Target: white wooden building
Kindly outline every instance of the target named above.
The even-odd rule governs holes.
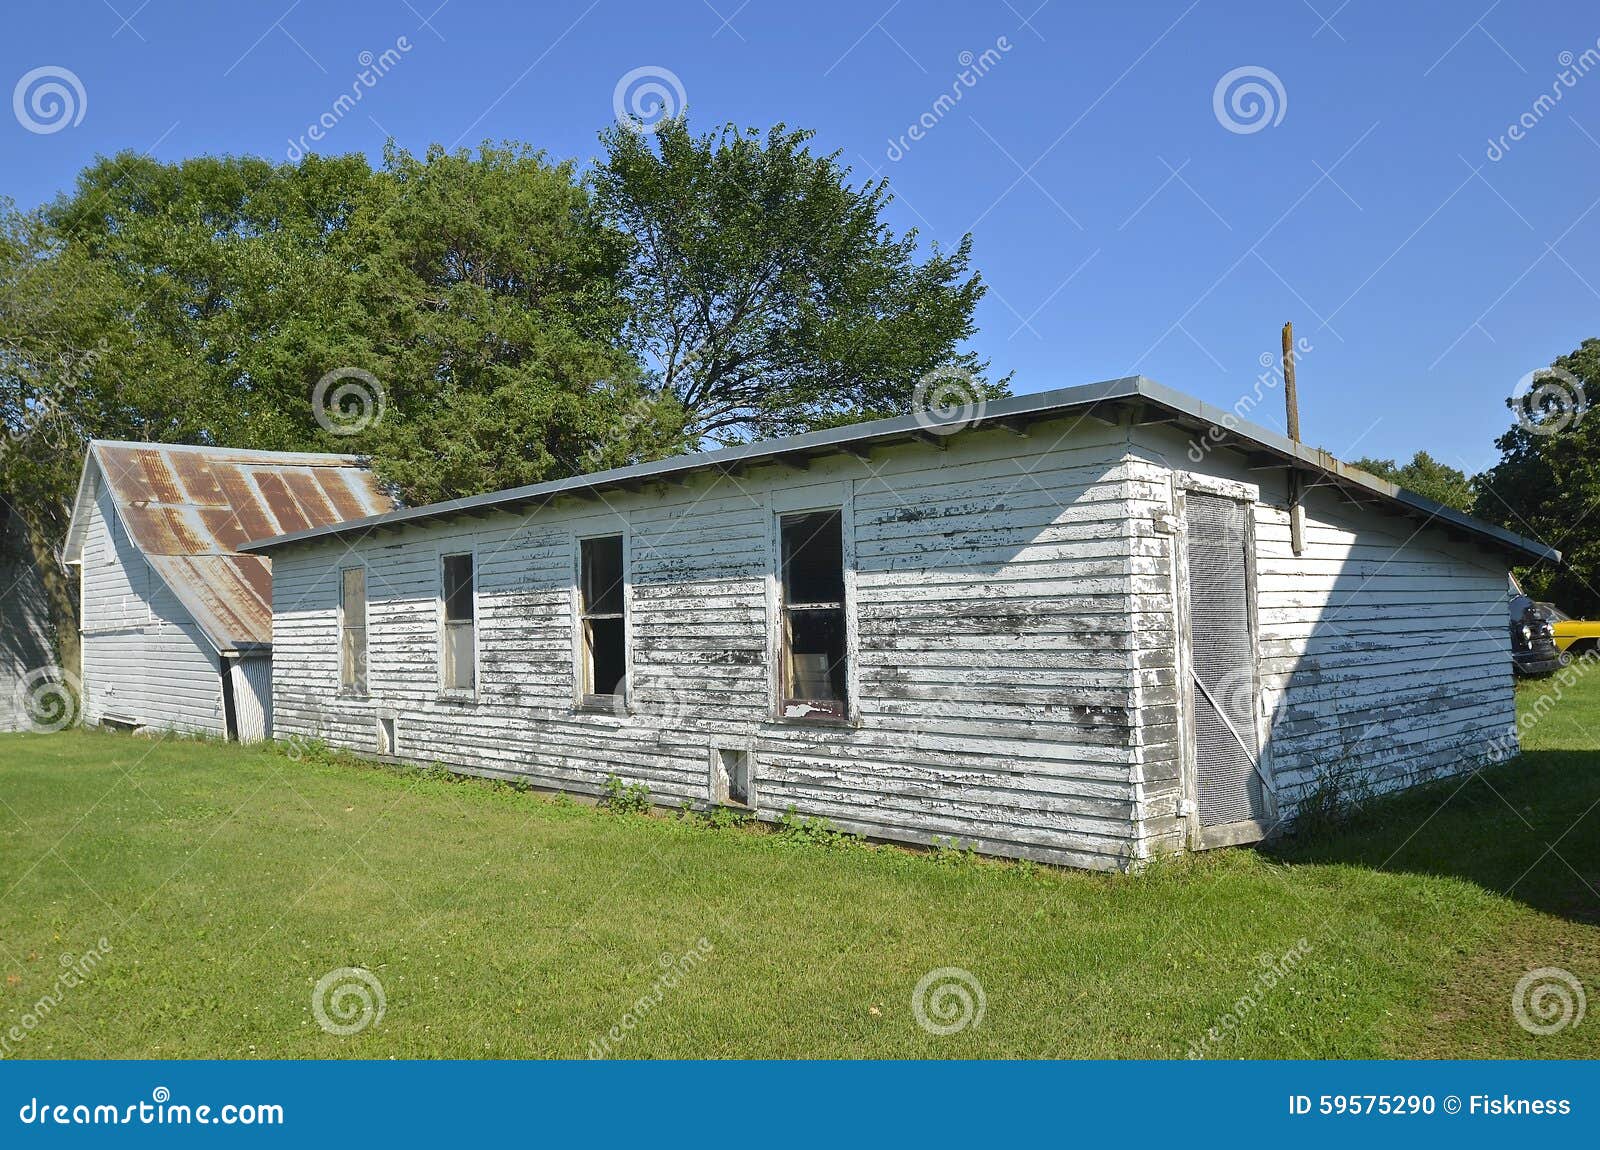
[[[995,401],[965,421],[897,418],[437,504],[255,542],[243,550],[274,557],[275,734],[592,795],[612,776],[646,785],[657,804],[735,804],[769,820],[791,809],[870,836],[1113,869],[1161,851],[1256,841],[1291,819],[1307,794],[1335,784],[1345,796],[1392,789],[1470,768],[1514,723],[1505,580],[1509,564],[1556,554],[1542,545],[1464,516],[1141,377]],[[1303,487],[1301,553],[1291,543],[1290,478]]]
[[[267,558],[237,553],[245,541],[370,515],[395,506],[356,457],[93,440],[89,446],[65,546],[65,559],[79,574],[83,721],[87,725],[187,730],[249,741],[271,734],[271,565]]]

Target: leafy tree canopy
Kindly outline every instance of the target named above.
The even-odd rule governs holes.
[[[1558,567],[1543,563],[1521,573],[1524,585],[1534,597],[1552,601],[1571,614],[1600,618],[1600,522],[1594,509],[1600,504],[1600,419],[1589,405],[1600,396],[1600,339],[1590,338],[1575,350],[1556,359],[1548,372],[1537,373],[1527,394],[1507,400],[1516,417],[1511,428],[1495,442],[1502,459],[1477,479],[1476,514],[1563,551],[1563,563]]]
[[[1464,472],[1434,459],[1426,451],[1418,451],[1408,463],[1398,466],[1394,460],[1364,458],[1353,461],[1351,465],[1454,509],[1467,513],[1472,513],[1475,499],[1471,478]]]
[[[570,474],[597,443],[619,458],[674,445],[632,441],[659,421],[621,418],[645,397],[622,337],[627,307],[617,287],[624,265],[625,239],[600,222],[572,164],[551,164],[527,148],[485,148],[476,156],[433,149],[421,158],[392,148],[377,172],[361,157],[307,157],[293,167],[251,158],[201,158],[170,165],[130,154],[103,161],[83,173],[76,190],[40,213],[46,258],[26,303],[53,298],[62,283],[86,284],[63,307],[89,336],[111,340],[113,354],[98,357],[73,409],[81,434],[366,453],[409,501],[419,502]],[[318,382],[342,368],[361,372],[343,388]],[[347,408],[332,411],[330,397],[343,394]]]
[[[54,202],[27,214],[0,200],[0,497],[27,526],[36,557],[47,567],[64,533],[86,439],[93,437],[363,453],[408,502],[420,503],[659,457],[712,439],[776,433],[908,410],[919,381],[936,369],[969,373],[979,388],[984,365],[961,351],[982,286],[968,268],[970,243],[919,259],[915,235],[893,236],[880,218],[889,196],[882,182],[853,189],[835,156],[812,156],[807,132],[726,130],[698,139],[674,121],[650,139],[615,129],[592,177],[519,144],[417,155],[391,147],[376,170],[363,156],[306,157],[291,165],[250,157],[200,157],[169,164],[129,152],[96,161]],[[69,583],[51,583],[58,635],[77,633]]]
[[[627,238],[604,224],[570,162],[553,165],[526,149],[485,149],[476,157],[433,148],[422,158],[393,150],[351,226],[351,242],[362,257],[354,305],[367,329],[395,417],[374,422],[370,447],[382,470],[413,503],[475,493],[658,456],[684,446],[676,404],[657,402],[638,385],[641,372],[624,344],[629,303],[622,294]]]
[[[730,126],[696,137],[682,118],[663,121],[652,135],[617,126],[601,135],[607,152],[593,175],[599,209],[611,225],[631,238],[626,292],[631,311],[630,334],[659,389],[682,405],[690,436],[724,441],[791,433],[911,408],[919,381],[936,369],[968,373],[975,391],[1004,391],[981,380],[987,365],[958,349],[974,330],[973,311],[984,290],[978,275],[969,271],[970,235],[951,252],[934,251],[919,262],[916,231],[896,237],[881,218],[890,198],[886,180],[853,187],[836,154],[814,155],[808,146],[813,134],[779,125],[763,134]]]
[[[467,154],[390,152],[376,171],[361,157],[307,157],[294,166],[250,158],[200,158],[167,164],[129,153],[101,160],[82,172],[74,189],[35,213],[0,212],[0,423],[0,491],[23,520],[46,567],[63,537],[86,440],[94,437],[364,453],[409,502],[421,502],[548,478],[673,450],[682,443],[677,408],[652,398],[625,343],[626,303],[619,291],[627,244],[600,220],[574,167],[511,146]],[[58,636],[77,633],[68,585],[52,597]]]

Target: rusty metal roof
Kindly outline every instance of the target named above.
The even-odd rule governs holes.
[[[81,557],[81,514],[95,497],[91,469],[108,488],[126,533],[221,652],[271,644],[272,625],[270,559],[237,552],[242,544],[282,534],[325,527],[393,510],[395,501],[381,489],[374,474],[356,456],[92,440],[67,545],[68,562]]]

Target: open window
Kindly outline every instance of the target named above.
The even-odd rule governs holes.
[[[625,696],[627,674],[625,572],[623,540],[621,536],[581,539],[579,580],[582,654],[582,694],[585,704],[614,705],[617,698]]]
[[[443,686],[447,691],[470,692],[475,689],[475,611],[474,562],[472,554],[444,555],[442,563],[443,639]]]
[[[368,693],[367,658],[367,613],[365,569],[360,567],[342,569],[341,576],[340,622],[340,694],[363,696]]]
[[[780,713],[784,718],[848,717],[845,587],[842,518],[836,510],[785,516],[780,520],[781,546],[780,596],[781,600]]]

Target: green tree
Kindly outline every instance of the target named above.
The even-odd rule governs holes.
[[[1511,428],[1495,442],[1502,458],[1476,479],[1478,515],[1558,548],[1564,555],[1560,567],[1540,563],[1520,573],[1525,587],[1537,598],[1553,601],[1571,614],[1593,617],[1600,614],[1600,523],[1594,512],[1600,501],[1600,419],[1588,408],[1591,400],[1600,396],[1600,339],[1589,338],[1575,350],[1556,359],[1548,371],[1537,374],[1528,394],[1507,400],[1516,417]]]
[[[49,584],[66,666],[77,627],[70,583],[55,562],[89,437],[361,453],[414,504],[659,457],[712,439],[779,433],[908,409],[919,381],[936,369],[969,373],[973,388],[1004,390],[981,380],[986,365],[962,350],[983,286],[968,269],[970,238],[949,254],[919,255],[915,233],[897,238],[882,222],[887,186],[850,187],[836,156],[812,156],[805,131],[721,132],[697,139],[675,121],[651,139],[618,130],[607,135],[609,154],[587,183],[575,167],[518,145],[416,155],[390,147],[377,170],[362,156],[306,156],[292,165],[251,157],[200,157],[169,164],[129,152],[95,161],[58,199],[29,214],[0,205],[0,494],[22,522]]]
[[[98,161],[81,174],[73,190],[35,213],[0,212],[0,418],[9,433],[0,448],[0,489],[28,527],[36,552],[53,575],[88,437],[360,452],[413,503],[461,495],[665,453],[683,445],[676,404],[651,400],[623,336],[628,309],[619,289],[627,241],[603,224],[571,164],[552,164],[530,150],[485,148],[479,155],[390,152],[377,172],[361,157],[306,157],[294,166],[247,158],[202,157],[169,164],[129,153]],[[313,403],[323,380],[342,370],[363,373],[345,382],[382,417],[355,422],[329,418],[329,405]],[[52,600],[67,666],[77,622],[68,584]]]
[[[1475,497],[1471,478],[1465,472],[1433,459],[1426,451],[1418,451],[1408,463],[1401,465],[1392,460],[1364,458],[1353,461],[1352,465],[1453,509],[1472,514]]]
[[[67,312],[84,320],[110,347],[76,396],[85,435],[277,448],[315,447],[321,430],[307,401],[306,372],[322,359],[366,354],[351,254],[343,245],[349,216],[370,193],[373,174],[362,157],[308,158],[295,167],[259,159],[202,157],[169,164],[127,152],[92,165],[79,176],[75,189],[40,212],[49,254],[44,277],[54,284],[69,275],[100,285],[97,298]],[[84,402],[92,395],[119,402],[97,406]],[[37,284],[30,301],[46,298],[46,284]]]
[[[623,341],[627,309],[619,288],[627,241],[601,222],[573,168],[522,147],[485,148],[476,155],[433,148],[422,158],[392,148],[376,173],[362,157],[307,157],[294,166],[252,158],[198,158],[171,165],[125,154],[86,170],[74,194],[45,209],[44,223],[65,254],[110,277],[130,356],[118,355],[116,386],[127,397],[134,438],[365,453],[410,502],[426,502],[573,473],[583,461],[620,461],[678,446],[653,439],[665,419],[641,405],[638,370]],[[341,395],[367,410],[331,411],[328,397]]]
[[[890,198],[886,180],[852,188],[836,154],[814,156],[807,145],[814,134],[777,125],[765,134],[729,126],[696,137],[681,118],[662,122],[652,135],[617,126],[601,134],[607,152],[592,176],[600,209],[613,227],[633,238],[626,295],[633,311],[630,331],[658,389],[680,402],[690,438],[728,441],[800,431],[873,415],[908,412],[919,380],[939,367],[969,373],[977,390],[1004,391],[981,380],[987,365],[958,348],[974,331],[973,311],[984,290],[978,275],[968,271],[972,238],[918,262],[916,231],[895,236],[881,218]]]
[[[434,147],[421,157],[391,149],[372,193],[352,219],[350,243],[363,261],[355,280],[374,371],[385,385],[387,413],[354,441],[370,448],[384,475],[396,482],[409,502],[431,501],[538,481],[665,454],[684,446],[676,403],[655,401],[639,384],[640,372],[624,341],[629,306],[621,287],[627,261],[627,238],[605,225],[571,163],[552,164],[527,147],[486,147],[476,155]],[[329,370],[339,365],[325,355],[315,365]]]
[[[97,423],[126,427],[125,408],[108,379],[108,365],[121,346],[114,287],[94,264],[74,252],[51,251],[50,231],[35,217],[16,212],[9,201],[0,202],[0,452],[0,500],[45,587],[62,666],[77,671],[78,635],[75,584],[57,560],[82,459],[83,427]]]

